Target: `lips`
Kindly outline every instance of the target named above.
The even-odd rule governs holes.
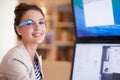
[[[40,37],[44,34],[42,33],[36,33],[32,34],[34,37]]]

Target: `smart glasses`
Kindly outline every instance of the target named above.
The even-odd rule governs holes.
[[[23,22],[18,25],[19,27],[23,27],[28,25],[29,26],[34,27],[36,23],[34,20],[30,19],[28,20],[27,20]],[[38,19],[38,24],[41,25],[46,24],[46,20],[42,19],[40,19],[39,21]]]

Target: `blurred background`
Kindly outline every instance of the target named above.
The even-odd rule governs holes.
[[[74,47],[75,35],[73,18],[73,14],[71,0],[11,0],[1,0],[0,5],[1,5],[0,10],[1,11],[0,16],[0,37],[1,35],[0,42],[0,61],[1,61],[3,57],[7,52],[7,51],[18,43],[16,37],[14,30],[14,10],[16,5],[23,2],[31,4],[35,4],[39,6],[43,11],[46,17],[47,23],[47,32],[46,37],[43,43],[41,45],[40,43],[37,50],[40,56],[41,54],[42,56],[43,62],[43,66],[45,78],[47,80],[69,80],[70,78],[72,62]]]

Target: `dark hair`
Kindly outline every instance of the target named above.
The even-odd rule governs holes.
[[[20,41],[21,40],[21,36],[17,33],[16,26],[18,26],[20,24],[22,17],[26,11],[27,12],[29,10],[34,10],[38,11],[45,17],[43,12],[42,11],[38,6],[25,3],[22,3],[17,6],[16,7],[14,11],[15,16],[14,21],[14,29],[17,35],[17,37]]]

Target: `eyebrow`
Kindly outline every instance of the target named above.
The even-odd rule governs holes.
[[[44,20],[47,21],[45,19],[38,19],[40,20]]]

